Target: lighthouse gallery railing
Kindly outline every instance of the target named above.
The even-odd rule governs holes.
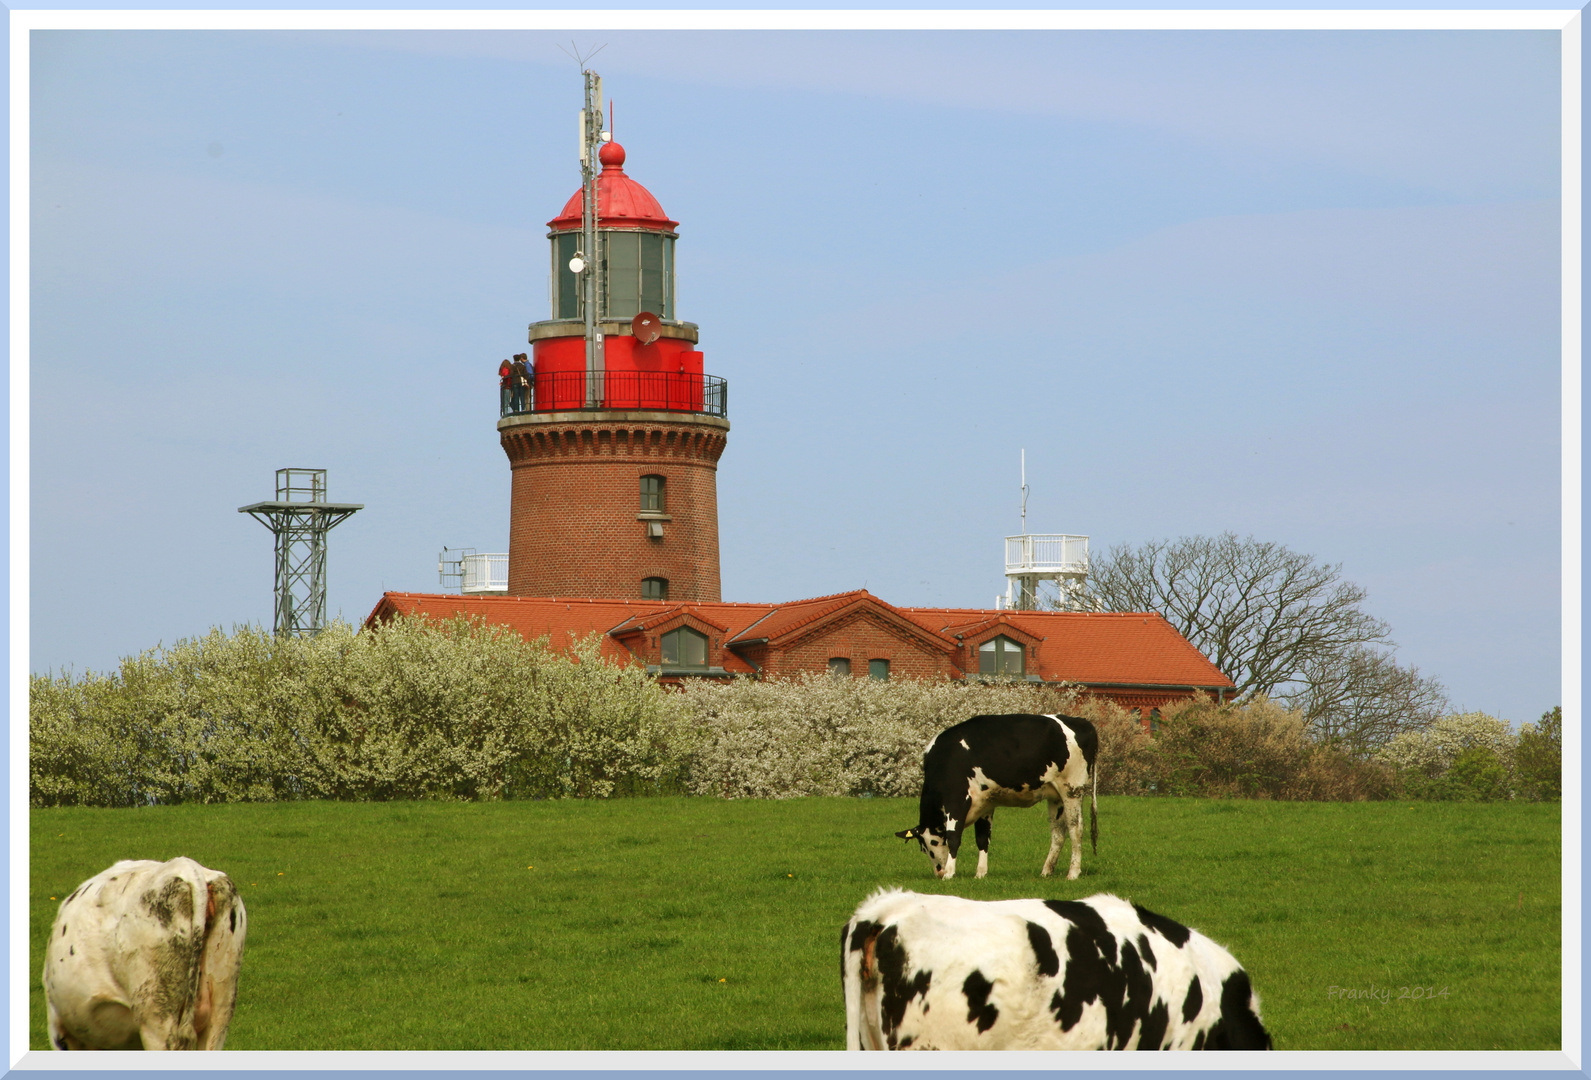
[[[501,388],[500,415],[506,416],[526,413],[590,409],[696,412],[727,419],[727,381],[721,377],[674,372],[609,372],[595,377],[594,393],[588,398],[586,372],[554,372],[534,374],[531,386],[524,388],[521,401],[516,399],[511,388]]]

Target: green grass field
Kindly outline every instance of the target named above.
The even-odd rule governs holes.
[[[46,1049],[43,993],[36,977],[58,898],[117,859],[191,856],[234,877],[249,909],[249,936],[228,1049],[840,1049],[845,1028],[838,972],[838,931],[856,905],[881,884],[981,898],[1071,898],[1112,891],[1199,929],[1229,948],[1251,972],[1278,1049],[1558,1049],[1560,987],[1559,806],[1532,804],[1291,803],[1115,798],[1101,801],[1099,857],[1085,852],[1081,881],[1037,876],[1049,838],[1041,809],[998,813],[987,879],[934,880],[926,857],[890,834],[915,822],[915,801],[872,799],[737,801],[680,798],[518,803],[302,803],[31,811],[31,1046]]]

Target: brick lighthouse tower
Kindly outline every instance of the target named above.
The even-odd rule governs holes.
[[[551,247],[551,319],[530,324],[530,385],[525,393],[505,394],[498,428],[512,476],[508,580],[508,595],[665,599],[715,602],[721,600],[715,469],[729,432],[724,380],[704,374],[697,325],[676,318],[674,259],[677,222],[668,218],[655,198],[624,171],[627,153],[602,130],[600,78],[586,72],[586,108],[582,114],[582,187],[549,224]]]

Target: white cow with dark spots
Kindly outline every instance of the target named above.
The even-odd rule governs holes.
[[[1198,932],[1112,895],[1102,894],[1078,901],[1011,900],[987,902],[887,890],[867,898],[841,932],[841,964],[846,1013],[846,1046],[848,1050],[965,1049],[1149,1050],[1271,1049],[1247,973],[1226,950]]]
[[[916,839],[933,861],[935,875],[952,879],[967,826],[973,826],[978,850],[977,878],[986,875],[993,812],[998,806],[1029,807],[1047,800],[1053,841],[1040,875],[1051,875],[1066,837],[1072,839],[1068,880],[1081,876],[1082,798],[1090,794],[1091,841],[1097,855],[1097,778],[1098,734],[1092,723],[1083,718],[1058,715],[979,715],[949,728],[931,740],[924,753],[918,826],[894,834],[906,840]]]
[[[51,1044],[60,1050],[99,1049],[222,1049],[233,1013],[246,930],[245,906],[228,876],[184,857],[165,862],[121,861],[81,885],[60,904],[47,947],[43,976]]]

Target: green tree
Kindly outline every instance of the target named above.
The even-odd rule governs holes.
[[[1556,706],[1544,714],[1538,724],[1526,724],[1521,728],[1515,753],[1515,767],[1520,797],[1538,801],[1560,801],[1562,793],[1561,763],[1562,755],[1562,706]]]
[[[1495,752],[1485,746],[1472,746],[1459,753],[1449,771],[1449,775],[1460,790],[1460,797],[1467,801],[1496,801],[1507,799],[1509,795],[1508,773],[1501,760]]]

